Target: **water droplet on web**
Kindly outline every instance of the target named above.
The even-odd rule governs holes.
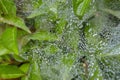
[[[61,38],[55,42],[44,42],[43,41],[42,46],[36,46],[36,48],[30,49],[32,50],[25,55],[26,56],[27,54],[27,58],[32,57],[32,60],[35,60],[41,70],[41,74],[45,80],[72,80],[70,79],[79,80],[84,80],[83,75],[85,78],[87,73],[87,78],[90,78],[95,75],[95,71],[99,77],[100,76],[102,76],[104,80],[116,80],[120,79],[120,67],[119,63],[120,45],[120,25],[119,21],[113,21],[109,20],[109,18],[114,20],[114,17],[112,17],[101,11],[97,12],[100,13],[94,16],[96,17],[86,23],[87,28],[82,24],[89,16],[90,15],[86,14],[85,15],[81,21],[76,15],[75,16],[73,10],[72,5],[69,1],[71,0],[67,0],[65,4],[61,6],[58,7],[58,17],[63,19],[64,17],[67,22],[67,26],[66,24],[65,29],[63,32],[60,36],[62,35],[62,38]],[[44,27],[52,26],[53,29],[54,25],[51,22],[53,21],[51,18],[49,23],[48,18],[48,14],[46,17],[44,16],[39,19],[40,23],[41,21],[41,29]],[[78,61],[83,55],[87,57],[85,61],[87,62],[88,66],[88,67],[83,66],[83,65],[87,65],[83,62]],[[28,5],[26,4],[28,8],[22,13],[30,13],[32,10],[32,5]],[[104,6],[100,6],[105,4],[99,2],[98,8],[104,8]],[[56,8],[51,8],[51,11],[56,12]],[[19,1],[19,7],[23,5],[22,0],[20,3]],[[91,25],[90,23],[91,21],[95,22],[95,25]],[[93,3],[97,2],[94,0],[92,0],[91,7]],[[37,44],[31,44],[33,45],[31,46],[40,44],[40,42],[35,43]],[[49,0],[52,1],[48,4],[50,4],[54,2],[53,0]],[[92,9],[95,9],[96,12],[95,6],[92,7]],[[57,21],[55,22],[58,24],[61,22]],[[100,80],[97,76],[96,80]],[[115,5],[111,6],[116,8]],[[65,10],[64,7],[68,7]],[[56,52],[53,55],[52,52]],[[42,23],[46,22],[43,25]],[[53,46],[55,47],[51,47],[51,45]],[[44,0],[42,1],[45,2]]]

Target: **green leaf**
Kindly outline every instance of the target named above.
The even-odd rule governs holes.
[[[35,1],[31,0],[33,1],[33,5],[34,9],[35,9],[41,6],[42,2],[42,0],[33,0]]]
[[[28,17],[29,18],[33,18],[37,16],[43,15],[48,13],[49,9],[47,5],[43,4],[45,5],[42,4],[39,8],[35,9]]]
[[[20,70],[21,70],[25,73],[27,73],[29,69],[30,65],[30,63],[27,63],[23,64],[21,67],[20,65]]]
[[[8,54],[3,55],[1,56],[3,60],[2,64],[9,64],[10,61],[11,63],[11,56]]]
[[[22,80],[29,80],[28,77],[29,76],[25,76],[20,79]]]
[[[58,34],[61,34],[64,30],[67,23],[67,22],[64,18],[62,19],[61,19],[57,22],[56,31]]]
[[[99,70],[99,65],[94,64],[93,68],[94,70],[93,74],[90,78],[90,80],[98,79],[99,80],[103,80],[103,78],[100,73],[101,73],[100,68]]]
[[[0,6],[1,10],[0,11],[3,11],[1,13],[5,15],[7,14],[8,15],[12,16],[16,16],[16,7],[13,0],[0,0]]]
[[[86,12],[88,7],[89,7],[91,0],[83,0],[83,3],[80,5],[79,5],[77,13],[80,17],[84,16],[85,12]],[[80,9],[80,10],[79,11],[79,9]]]
[[[76,14],[78,6],[84,1],[82,0],[72,0],[74,13]]]
[[[37,16],[45,15],[49,14],[50,17],[50,14],[55,15],[53,16],[57,17],[57,2],[50,2],[46,1],[46,2],[42,4],[39,8],[35,9],[28,17],[29,18],[33,18]]]
[[[1,43],[4,47],[12,52],[15,52],[13,53],[18,54],[18,49],[17,40],[16,36],[17,38],[17,29],[14,27],[8,26],[4,32],[3,33],[1,37]]]
[[[73,0],[73,5],[74,13],[78,16],[80,17],[78,18],[82,18],[88,9],[90,5],[91,1],[92,0],[74,0],[76,1]]]
[[[0,37],[2,33],[3,33],[5,29],[4,25],[0,25]]]
[[[8,65],[0,65],[0,78],[5,79],[18,78],[24,75],[24,73],[18,68],[16,67],[18,66]]]
[[[69,53],[63,57],[62,60],[63,64],[69,66],[67,67],[71,67],[75,61],[76,55],[75,53]]]
[[[45,53],[49,55],[50,54],[54,54],[58,52],[60,50],[58,46],[56,45],[51,44],[47,46],[44,48]]]
[[[108,13],[113,15],[114,16],[115,16],[120,19],[120,11],[116,11],[109,9],[104,9],[102,10]]]
[[[30,76],[29,80],[42,80],[42,77],[41,76],[39,64],[35,61],[32,63],[31,69],[32,68],[30,75]]]
[[[19,55],[12,55],[14,59],[18,62],[26,62],[28,61]]]
[[[78,46],[79,42],[79,38],[77,37],[80,37],[79,32],[78,30],[80,29],[76,28],[76,30],[70,30],[73,32],[69,34],[71,35],[67,37],[66,38],[70,41],[67,41],[67,43],[72,49],[77,51],[78,49],[79,44]]]
[[[10,51],[1,45],[1,42],[0,44],[0,56],[3,55],[4,55],[10,52]]]
[[[25,38],[27,37],[26,36],[29,34],[27,32],[19,29],[17,31],[17,38],[20,51],[24,45],[26,45],[29,40]]]
[[[19,17],[5,16],[4,17],[0,16],[0,22],[4,23],[15,26],[29,33],[32,33],[30,31],[25,24],[23,20],[24,19],[19,18]]]
[[[56,35],[52,33],[45,31],[40,31],[42,32],[37,32],[28,36],[28,39],[36,40],[45,41],[54,41],[58,39]]]
[[[94,23],[90,22],[88,26],[86,26],[84,30],[86,41],[87,39],[87,44],[89,47],[89,49],[92,49],[92,53],[95,52],[95,53],[99,53],[101,47],[102,47],[104,46],[99,43],[102,41],[100,37],[99,36],[99,35],[101,28],[100,26],[96,26]],[[95,20],[96,20],[96,19],[95,18]]]
[[[100,66],[99,67],[99,62],[97,61],[98,57],[92,56],[92,58],[91,56],[89,60],[91,61],[91,65],[90,63],[89,67],[90,65],[89,70],[89,80],[94,80],[95,79],[99,80],[103,80],[102,72]]]
[[[65,3],[67,1],[65,0],[56,0],[61,3]]]

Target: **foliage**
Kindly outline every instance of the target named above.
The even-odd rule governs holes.
[[[103,67],[108,66],[112,66],[112,62],[108,64],[105,62],[106,58],[111,58],[118,61],[120,59],[115,54],[111,55],[113,51],[119,48],[119,43],[110,49],[107,47],[110,46],[108,37],[107,33],[106,28],[102,25],[108,23],[104,23],[110,20],[113,22],[118,20],[118,25],[120,20],[119,10],[109,8],[110,1],[108,0],[103,1],[103,0],[96,1],[92,0],[28,0],[30,1],[22,0],[0,0],[0,79],[14,79],[14,78],[22,80],[74,80],[78,79],[87,80],[97,80],[110,79],[103,75],[109,75],[113,72],[108,72],[106,73]],[[102,3],[105,7],[100,8]],[[111,16],[116,18],[109,19]],[[101,63],[106,64],[102,66],[101,67]],[[115,4],[117,1],[115,0]],[[115,79],[117,79],[116,77],[115,75]]]
[[[23,76],[24,74],[20,69],[15,66],[11,65],[0,65],[0,77],[4,79],[8,78],[6,79],[17,78]]]

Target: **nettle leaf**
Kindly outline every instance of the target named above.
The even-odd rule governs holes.
[[[6,15],[16,16],[16,7],[13,0],[0,0],[0,8],[1,10],[0,11],[3,11],[1,13],[5,15],[8,14]]]
[[[45,3],[44,3],[38,8],[33,11],[28,17],[29,18],[34,18],[34,17],[43,15],[47,14],[51,15],[49,14],[55,15],[56,18],[57,16],[57,2],[51,3],[47,2]]]
[[[36,9],[27,17],[29,18],[33,18],[37,16],[43,15],[48,13],[49,9],[47,5],[43,4],[38,8]]]
[[[20,77],[24,75],[24,71],[23,73],[17,66],[11,65],[0,65],[0,78],[5,79],[19,78]]]
[[[82,18],[85,14],[89,7],[91,2],[91,0],[73,0],[73,6],[74,12],[78,17]]]
[[[17,29],[14,27],[8,26],[4,32],[3,33],[1,37],[1,44],[7,49],[15,53],[16,54],[18,54],[18,50],[17,39]]]
[[[102,10],[108,13],[113,15],[114,16],[115,16],[120,19],[120,11],[116,11],[109,9],[104,9]]]
[[[43,41],[54,41],[58,39],[56,35],[52,33],[45,31],[40,31],[42,32],[37,32],[28,36],[28,39],[36,40]]]
[[[32,33],[30,31],[25,24],[23,20],[24,19],[19,18],[19,17],[5,16],[4,17],[0,16],[0,22],[1,22],[11,25],[15,26],[29,33]]]

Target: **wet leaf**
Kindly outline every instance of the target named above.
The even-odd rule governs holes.
[[[101,45],[102,43],[100,45],[101,40],[102,41],[100,37],[99,36],[99,32],[100,34],[101,27],[95,25],[91,22],[90,24],[89,22],[89,26],[86,26],[85,29],[84,34],[85,32],[85,37],[87,41],[87,45],[89,46],[89,51],[90,49],[91,53],[96,52],[94,53],[99,53],[101,47],[104,47]]]
[[[32,33],[30,31],[25,24],[23,20],[24,19],[19,18],[19,17],[5,16],[4,17],[0,16],[0,22],[5,23],[11,25],[12,25],[21,29],[29,33]]]
[[[43,41],[54,41],[58,39],[56,35],[52,33],[45,31],[40,31],[42,32],[37,32],[33,34],[28,36],[28,39],[36,40]]]
[[[31,13],[28,17],[29,18],[33,18],[37,16],[43,15],[48,13],[49,9],[47,5],[43,4],[45,5],[42,4],[42,5]]]
[[[33,18],[37,16],[45,15],[49,14],[49,16],[52,12],[52,16],[53,14],[56,18],[57,16],[57,2],[51,3],[47,1],[45,2],[47,3],[44,3],[38,8],[33,11],[28,17],[29,18]]]
[[[5,79],[18,78],[24,75],[24,74],[20,69],[13,65],[0,65],[0,78]]]
[[[100,57],[93,56],[89,56],[89,61],[87,59],[86,63],[87,62],[89,67],[88,67],[87,71],[88,69],[87,73],[87,77],[88,76],[90,77],[87,79],[92,80],[97,79],[95,80],[99,79],[97,80],[103,80],[102,72],[100,67],[99,66],[98,58]],[[90,60],[92,62],[89,62]]]
[[[109,54],[105,55],[107,54],[102,54],[102,56],[98,59],[99,63],[99,67],[100,67],[103,74],[104,79],[114,79],[112,80],[117,79],[115,80],[119,79],[119,75],[120,67],[119,69],[120,64],[119,66],[120,60],[120,55],[118,54]],[[99,57],[99,56],[98,55],[98,57]]]
[[[34,2],[33,0],[33,5],[34,9],[35,9],[41,6],[42,2],[42,0],[35,0]]]
[[[84,1],[82,0],[72,0],[74,13],[76,14],[78,6]]]
[[[31,68],[32,68],[29,80],[42,80],[41,74],[40,71],[39,64],[35,63],[37,62],[35,60],[32,64]]]
[[[57,22],[56,31],[58,34],[61,34],[64,30],[67,23],[67,22],[64,18],[62,19],[61,19]]]
[[[48,45],[48,46],[44,48],[45,53],[50,54],[54,54],[58,52],[60,50],[58,46],[57,45],[53,45],[52,44]]]
[[[73,5],[74,13],[78,16],[80,17],[78,18],[82,18],[84,16],[88,9],[90,5],[91,1],[92,0],[73,0]]]
[[[68,53],[67,55],[62,58],[62,60],[63,64],[69,66],[67,67],[71,67],[75,61],[76,58],[76,54],[74,53]]]
[[[93,67],[91,68],[94,69],[93,75],[90,77],[90,80],[98,79],[99,80],[103,80],[103,79],[100,68],[99,69],[99,65],[96,64],[98,63],[94,63]]]
[[[79,38],[77,37],[80,37],[79,32],[76,28],[76,30],[70,30],[73,32],[69,34],[72,36],[66,37],[70,40],[66,42],[69,44],[68,45],[74,50],[78,50]]]
[[[14,27],[8,26],[8,28],[6,28],[6,29],[3,33],[1,37],[1,43],[4,47],[12,52],[14,52],[16,54],[20,53],[18,51],[17,38],[17,29]]]
[[[113,15],[114,16],[115,16],[120,19],[120,11],[117,11],[109,9],[104,9],[102,10],[108,13]]]

